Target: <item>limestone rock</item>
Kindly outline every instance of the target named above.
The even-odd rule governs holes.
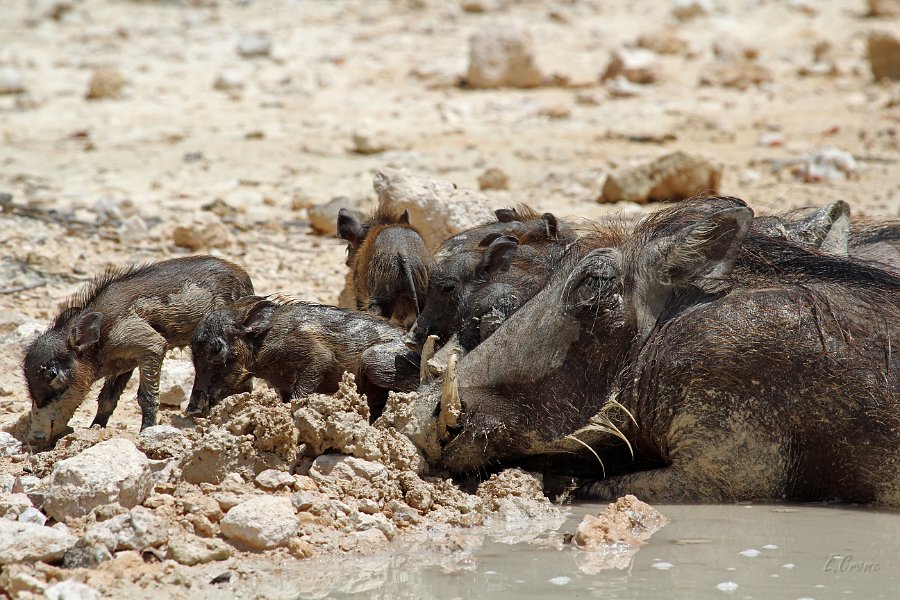
[[[298,520],[294,513],[290,498],[274,496],[260,496],[246,501],[230,509],[220,523],[222,533],[229,539],[256,550],[263,550],[284,546],[297,535]]]
[[[150,459],[159,460],[178,457],[190,446],[190,442],[183,432],[169,425],[158,425],[149,427],[141,432],[138,441],[138,448],[147,455]]]
[[[867,45],[867,55],[874,78],[881,79],[900,80],[900,36],[886,31],[876,31],[869,34]]]
[[[5,94],[17,94],[24,93],[26,89],[21,73],[15,69],[7,67],[0,67],[0,95]]]
[[[490,167],[483,172],[478,178],[478,183],[481,190],[495,189],[498,190],[505,190],[509,188],[509,177],[502,169],[495,167]]]
[[[374,188],[378,196],[379,206],[392,212],[399,212],[408,208],[411,223],[418,230],[429,247],[434,248],[450,236],[477,225],[496,220],[494,210],[499,207],[497,202],[476,191],[458,188],[452,183],[417,174],[405,169],[381,168],[374,177]]]
[[[27,509],[32,507],[32,503],[28,496],[24,493],[2,493],[0,496],[0,517],[12,520],[17,520],[19,516]]]
[[[474,88],[491,88],[506,87],[529,88],[540,86],[544,78],[536,63],[534,53],[534,43],[531,34],[524,30],[499,24],[479,31],[471,36],[469,42],[469,63],[467,75],[467,83]]]
[[[284,471],[275,469],[267,469],[258,474],[255,479],[256,483],[261,487],[268,490],[275,490],[281,488],[288,488],[293,487],[295,481],[292,475]]]
[[[648,84],[658,81],[660,77],[660,69],[658,55],[653,51],[643,48],[621,48],[612,52],[610,61],[601,79],[606,80],[622,77],[633,83]]]
[[[76,537],[52,528],[30,523],[17,522],[6,519],[0,519],[0,565],[26,561],[32,562],[37,561],[49,562],[61,559],[67,550],[77,542]]]
[[[193,363],[189,360],[168,360],[163,363],[159,387],[159,400],[161,405],[174,406],[179,407],[189,399],[193,383],[194,375]]]
[[[662,201],[681,200],[702,193],[718,193],[722,172],[721,167],[701,158],[678,151],[661,157],[653,161],[636,167],[623,169],[608,176],[603,188],[600,202],[612,202],[627,201],[641,203],[652,201]]]
[[[160,546],[168,540],[168,528],[166,520],[157,516],[147,508],[139,506],[126,513],[90,526],[85,534],[85,541],[89,544],[102,543],[111,552],[126,550],[134,550],[141,551],[148,548]]]
[[[89,82],[88,88],[85,98],[91,100],[113,98],[117,97],[124,86],[126,82],[123,76],[117,69],[110,67],[100,67],[94,71]]]
[[[6,456],[21,453],[23,448],[21,442],[11,434],[5,431],[0,431],[0,456]]]
[[[212,248],[221,248],[229,246],[233,241],[233,236],[218,216],[210,212],[200,211],[186,216],[184,221],[179,223],[173,230],[173,244],[195,251]]]
[[[152,489],[153,481],[147,457],[137,449],[133,443],[124,438],[114,438],[91,447],[71,458],[59,462],[51,473],[43,507],[47,514],[59,521],[86,515],[94,508],[103,505],[116,503],[126,508],[132,508],[145,500]]]
[[[672,14],[680,20],[686,20],[701,16],[707,15],[711,13],[713,8],[713,3],[709,0],[674,0],[672,8]]]
[[[774,79],[771,70],[754,60],[744,59],[737,59],[711,63],[705,67],[700,76],[700,85],[714,86],[744,90],[756,85],[770,82]]]
[[[895,17],[900,16],[900,0],[868,0],[868,5],[869,9],[868,14],[873,17]]]
[[[238,54],[242,57],[247,58],[263,57],[271,55],[272,43],[271,39],[264,35],[248,35],[239,39],[236,49]]]
[[[238,72],[234,70],[222,70],[217,76],[213,85],[214,89],[225,91],[233,91],[242,89],[245,84],[244,77]]]
[[[169,541],[167,552],[167,558],[189,566],[228,559],[233,553],[233,548],[223,541],[217,538],[203,538],[193,535],[175,538]]]
[[[48,587],[45,593],[48,600],[100,600],[101,596],[99,592],[93,588],[85,584],[72,580],[66,580]]]

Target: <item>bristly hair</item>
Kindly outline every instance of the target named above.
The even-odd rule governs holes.
[[[881,242],[900,242],[900,221],[892,220],[894,221],[854,223],[851,229],[849,244],[850,248]]]
[[[379,205],[371,216],[364,221],[367,226],[386,225],[393,225],[405,227],[413,227],[411,226],[400,222],[400,218],[403,213],[403,209],[389,209],[385,206]]]
[[[143,274],[154,263],[144,263],[122,267],[110,267],[100,275],[96,276],[78,291],[63,302],[60,307],[60,311],[49,329],[56,329],[65,325],[74,317],[80,313],[111,285]]]
[[[514,216],[510,220],[523,222],[533,220],[541,220],[543,215],[524,203],[519,203],[514,206],[507,209],[512,212]]]

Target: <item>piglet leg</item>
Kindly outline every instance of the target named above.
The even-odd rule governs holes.
[[[127,371],[113,377],[107,377],[101,390],[98,399],[98,409],[92,425],[99,425],[105,428],[109,419],[117,405],[118,400],[131,377],[133,369]]]

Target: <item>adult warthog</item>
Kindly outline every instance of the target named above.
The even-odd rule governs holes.
[[[650,216],[629,233],[615,226],[603,227],[573,245],[551,282],[486,341],[448,368],[446,377],[420,389],[420,404],[406,430],[431,459],[454,471],[472,471],[489,465],[586,447],[579,457],[634,471],[585,484],[584,493],[607,499],[631,492],[648,501],[818,500],[822,498],[900,506],[900,278],[853,260],[810,251],[792,242],[751,232],[753,213],[742,201],[724,197],[685,202]]]

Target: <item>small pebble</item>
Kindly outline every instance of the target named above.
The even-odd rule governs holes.
[[[571,582],[571,578],[566,576],[558,576],[549,580],[549,582],[555,585],[562,586],[569,584]]]
[[[654,568],[665,571],[670,569],[674,566],[671,562],[661,561],[660,562],[656,562],[651,565]]]
[[[792,563],[787,563],[782,565],[782,567],[786,569],[792,569],[796,567],[796,565]]]
[[[760,555],[761,553],[759,550],[751,548],[752,549],[747,549],[740,552],[741,555],[747,557],[756,557]]]
[[[736,591],[739,587],[737,583],[731,581],[728,581],[717,584],[716,588],[721,591],[730,593]]]
[[[778,546],[773,544],[768,544],[761,547],[764,549],[769,550],[779,549],[778,548]]]

